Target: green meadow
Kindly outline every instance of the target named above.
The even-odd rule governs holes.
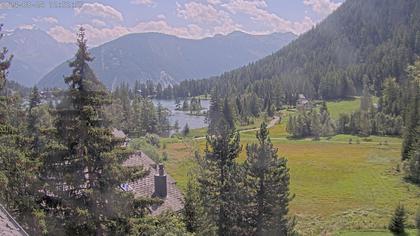
[[[287,158],[291,176],[291,193],[295,196],[290,206],[290,211],[298,220],[297,228],[302,235],[344,235],[348,236],[359,235],[390,235],[387,231],[387,226],[391,215],[396,205],[403,201],[409,216],[407,223],[409,228],[414,228],[414,216],[416,209],[420,207],[420,187],[404,182],[400,159],[401,139],[396,137],[381,137],[373,136],[365,138],[348,135],[340,135],[315,141],[310,139],[296,140],[289,140],[285,127],[287,118],[270,129],[270,135],[273,143],[278,150],[280,155]],[[197,149],[201,154],[205,146],[205,140],[188,139],[171,139],[165,140],[165,151],[170,155],[166,164],[168,173],[174,178],[181,189],[185,189],[189,172],[194,169],[194,154]],[[357,108],[358,100],[327,104],[332,115],[339,114],[339,110],[350,112]],[[239,161],[246,159],[245,146],[249,143],[255,142],[255,131],[241,132],[241,141],[244,147],[240,155]]]

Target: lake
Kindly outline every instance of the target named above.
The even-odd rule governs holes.
[[[188,125],[190,129],[194,129],[206,127],[209,125],[205,123],[205,116],[200,116],[190,115],[189,112],[185,111],[179,111],[175,110],[176,108],[175,100],[160,100],[154,99],[153,102],[156,106],[159,102],[161,105],[169,110],[171,114],[169,118],[170,124],[174,125],[177,120],[181,131],[187,122],[189,124]],[[204,109],[203,111],[207,111],[208,110],[210,105],[210,101],[208,100],[201,100],[201,104]],[[184,100],[181,100],[181,105],[183,101]]]

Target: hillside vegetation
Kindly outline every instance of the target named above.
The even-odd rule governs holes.
[[[416,0],[399,1],[389,0],[349,0],[344,3],[332,14],[320,24],[274,54],[249,65],[214,78],[195,82],[188,81],[175,88],[175,94],[180,93],[188,87],[191,94],[204,94],[217,83],[224,94],[251,92],[255,93],[261,98],[269,98],[285,97],[285,101],[293,104],[298,93],[304,93],[307,97],[328,99],[345,98],[352,95],[361,94],[364,80],[372,84],[375,91],[379,93],[384,80],[389,77],[395,77],[401,82],[405,80],[405,70],[408,64],[412,64],[420,51],[420,2]]]

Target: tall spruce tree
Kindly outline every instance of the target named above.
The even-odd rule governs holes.
[[[56,202],[51,220],[56,223],[57,231],[51,233],[57,233],[65,229],[67,234],[74,235],[101,235],[110,234],[110,225],[127,216],[130,212],[129,208],[133,206],[133,199],[130,194],[123,192],[120,188],[121,184],[126,183],[139,177],[143,174],[140,168],[125,168],[121,165],[128,157],[129,153],[121,147],[123,141],[114,137],[104,115],[104,106],[109,103],[108,95],[104,87],[97,79],[87,63],[93,60],[88,51],[84,28],[80,28],[77,41],[78,49],[75,58],[70,64],[72,74],[65,78],[68,88],[64,99],[57,109],[57,117],[55,122],[57,143],[50,146],[50,151],[45,158],[42,175],[46,182],[45,197],[48,203]]]
[[[238,221],[240,214],[239,188],[238,184],[239,180],[238,176],[239,168],[236,160],[241,150],[239,133],[226,122],[225,118],[218,120],[217,126],[213,126],[215,129],[213,134],[209,133],[207,136],[207,140],[204,157],[197,156],[199,167],[199,172],[197,178],[204,209],[209,221],[209,227],[215,229],[215,234],[220,235],[238,235]]]
[[[293,221],[289,220],[288,215],[288,206],[291,199],[289,191],[289,186],[290,176],[286,158],[277,156],[278,149],[274,148],[269,137],[269,132],[266,124],[262,122],[260,130],[257,133],[258,144],[252,144],[247,146],[247,158],[244,164],[244,192],[246,205],[244,206],[245,218],[245,222],[243,225],[247,228],[246,235],[289,235],[293,234]]]
[[[420,93],[420,60],[412,66],[408,66],[409,77],[410,81],[408,83],[409,85],[408,90],[409,98],[408,104],[405,110],[405,127],[403,135],[402,156],[402,161],[408,160],[411,152],[416,143],[420,141]]]
[[[185,225],[188,232],[195,233],[199,232],[204,235],[204,230],[206,232],[204,216],[205,218],[203,207],[202,209],[202,204],[199,193],[199,190],[194,176],[190,176],[187,183],[187,188],[184,195],[184,203],[185,201],[183,212]]]

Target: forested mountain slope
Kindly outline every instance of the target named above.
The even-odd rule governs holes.
[[[175,89],[174,94],[184,91],[186,86],[189,92],[203,93],[212,88],[219,79],[222,91],[226,94],[234,92],[243,93],[246,89],[255,91],[260,97],[282,94],[287,98],[294,97],[299,93],[304,93],[307,97],[316,98],[333,99],[361,93],[364,80],[369,82],[376,91],[380,91],[383,81],[388,77],[395,77],[401,80],[405,78],[404,71],[408,64],[412,64],[420,51],[420,0],[346,0],[335,12],[314,28],[301,36],[296,40],[276,53],[249,65],[206,81],[186,82]],[[280,87],[281,91],[271,91]],[[265,88],[269,89],[270,93]]]
[[[92,49],[92,55],[97,59],[92,62],[92,68],[101,80],[108,88],[112,88],[124,82],[134,86],[134,81],[145,81],[149,80],[163,85],[174,84],[186,79],[198,79],[213,76],[262,58],[274,52],[292,41],[297,36],[291,33],[277,33],[269,35],[251,35],[240,32],[234,32],[226,36],[218,35],[214,37],[198,40],[186,39],[158,33],[143,33],[127,35]],[[62,77],[70,73],[68,63],[64,62],[49,73],[39,83],[39,87],[60,87],[64,85]]]

